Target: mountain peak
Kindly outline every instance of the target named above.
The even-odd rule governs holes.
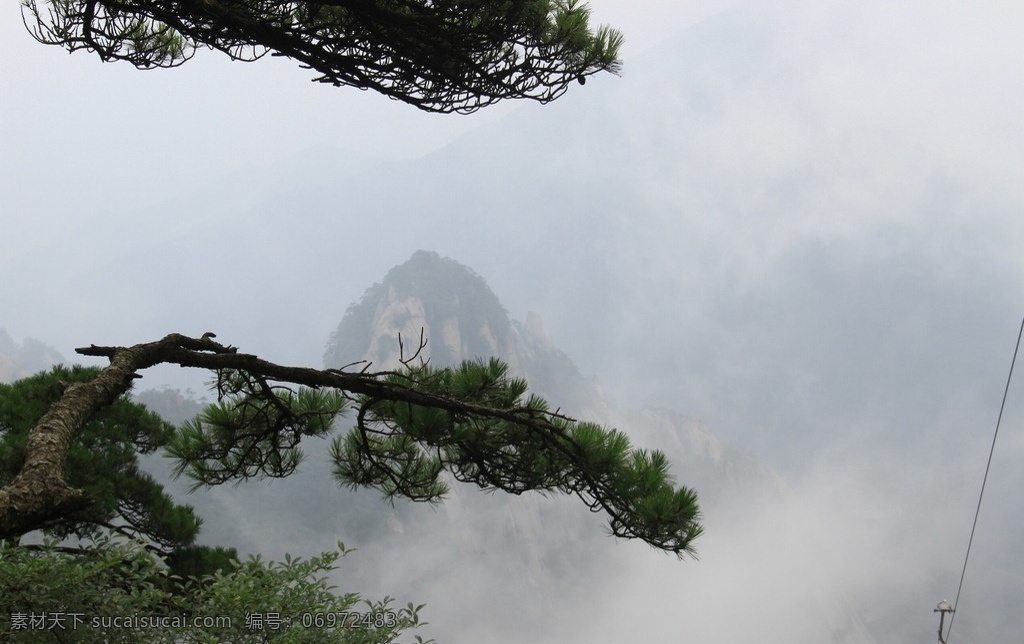
[[[382,281],[369,288],[359,302],[350,306],[330,341],[325,356],[326,366],[337,367],[367,359],[378,369],[390,369],[398,364],[401,337],[406,355],[413,351],[421,333],[429,342],[421,355],[439,366],[448,366],[470,358],[505,355],[508,351],[513,327],[507,313],[482,277],[465,265],[430,251],[418,250],[407,261],[391,269]]]
[[[541,317],[535,312],[528,313],[525,323],[513,321],[483,278],[467,266],[433,252],[420,250],[404,263],[392,268],[382,281],[369,288],[358,302],[350,306],[330,340],[325,355],[325,367],[339,368],[363,361],[372,363],[372,370],[388,370],[398,366],[402,351],[407,358],[414,352],[422,332],[427,343],[420,356],[436,366],[452,366],[464,360],[496,357],[507,363],[515,375],[525,377],[532,391],[547,398],[555,406],[569,405],[573,412],[587,418],[598,418],[609,410],[595,382],[582,376],[572,361],[545,334]]]
[[[65,363],[63,357],[52,347],[32,338],[25,338],[20,344],[14,341],[4,328],[0,328],[0,382],[10,382],[48,369],[57,364]]]

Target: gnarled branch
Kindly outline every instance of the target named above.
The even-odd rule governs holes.
[[[633,450],[623,434],[548,411],[545,401],[532,396],[524,402],[525,382],[506,378],[506,367],[499,362],[466,363],[454,370],[436,370],[425,364],[398,372],[350,372],[281,366],[221,344],[208,334],[198,339],[174,333],[160,340],[128,347],[84,347],[76,350],[82,355],[106,357],[111,361],[92,381],[71,385],[30,433],[24,467],[0,493],[0,539],[53,525],[62,514],[88,501],[81,492],[66,485],[64,470],[69,446],[91,415],[127,391],[140,371],[161,363],[239,374],[221,395],[241,396],[239,406],[255,424],[237,436],[229,433],[223,443],[185,453],[186,466],[199,464],[199,481],[217,483],[269,469],[269,475],[287,475],[295,462],[286,459],[304,434],[323,433],[330,424],[318,415],[319,398],[297,413],[272,382],[333,390],[358,405],[357,428],[332,449],[338,471],[349,484],[378,486],[388,494],[433,501],[445,491],[436,478],[442,469],[450,470],[458,480],[513,493],[535,490],[577,494],[593,511],[602,510],[610,516],[611,532],[617,536],[642,539],[654,547],[681,555],[692,552],[692,541],[701,533],[696,495],[686,488],[674,489],[663,453]],[[229,464],[224,472],[201,464],[209,460]],[[239,460],[231,455],[236,449],[248,450]],[[340,406],[325,399],[323,403],[337,412]],[[278,435],[285,429],[294,431],[290,436]]]

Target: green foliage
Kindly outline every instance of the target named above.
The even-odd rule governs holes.
[[[143,538],[154,548],[178,561],[203,561],[212,566],[221,565],[233,551],[208,551],[193,545],[201,522],[190,506],[177,504],[151,476],[139,470],[138,455],[152,453],[166,445],[176,429],[142,406],[123,396],[112,404],[102,409],[83,427],[70,447],[65,473],[70,485],[85,490],[92,502],[79,512],[66,516],[47,532],[59,538],[96,536],[113,530]],[[0,485],[8,484],[17,474],[25,458],[25,446],[30,431],[70,384],[94,379],[100,370],[96,368],[56,366],[51,370],[0,387]],[[174,554],[177,549],[188,549],[191,554],[182,553]]]
[[[398,371],[375,373],[283,368],[204,338],[198,340],[173,334],[158,342],[127,349],[91,346],[83,353],[121,357],[171,350],[183,364],[204,364],[215,372],[218,398],[195,422],[186,424],[168,444],[168,451],[178,459],[177,472],[186,472],[200,485],[211,485],[258,476],[288,476],[302,459],[298,447],[303,437],[326,437],[335,418],[353,403],[356,425],[346,436],[335,437],[330,450],[336,476],[343,485],[375,487],[391,498],[402,497],[422,501],[438,501],[448,490],[442,474],[492,491],[576,494],[592,510],[607,513],[614,536],[643,539],[649,545],[681,556],[692,551],[692,542],[701,532],[695,492],[684,487],[676,488],[663,453],[633,449],[624,434],[550,411],[544,399],[528,394],[525,381],[510,376],[508,366],[497,359],[467,362],[444,370],[408,357]],[[143,533],[146,509],[159,506],[155,499],[130,497],[137,505],[120,513],[129,524],[121,533]],[[133,371],[121,363],[118,370],[126,391]],[[96,384],[111,372],[102,371],[85,391],[96,391]],[[87,442],[90,436],[78,431],[77,437]]]
[[[335,642],[349,644],[391,643],[401,631],[421,625],[418,614],[422,606],[409,605],[395,610],[391,597],[376,601],[362,599],[358,593],[336,594],[324,576],[337,567],[337,560],[351,552],[339,543],[339,551],[325,553],[307,560],[286,555],[285,561],[265,563],[258,557],[239,563],[228,573],[219,573],[205,580],[190,601],[195,614],[232,616],[232,628],[217,630],[217,642],[233,641],[252,642],[255,632],[268,641],[287,643]],[[187,631],[180,634],[188,641],[206,641],[201,638],[192,639]]]
[[[64,627],[72,628],[75,613],[83,617],[111,617],[136,613],[155,615],[165,614],[174,605],[170,594],[164,589],[170,573],[140,547],[99,539],[96,547],[85,550],[79,555],[69,555],[57,550],[55,541],[49,541],[43,551],[0,545],[0,640],[18,642],[61,641],[48,631],[19,629],[14,621],[18,615],[65,615]],[[76,629],[75,642],[132,642],[141,640],[142,632],[130,628],[102,633],[81,629]]]
[[[194,487],[256,477],[282,478],[292,474],[303,458],[298,446],[303,437],[326,435],[335,417],[344,411],[346,402],[339,392],[301,387],[296,391],[286,387],[273,387],[264,380],[233,370],[219,371],[215,385],[218,393],[218,401],[206,407],[198,417],[183,424],[167,446],[167,454],[177,459],[176,475],[186,474],[195,481]]]
[[[612,535],[643,539],[652,546],[680,555],[692,552],[692,542],[701,532],[696,494],[685,487],[676,488],[662,453],[634,449],[625,434],[549,411],[547,401],[528,393],[526,381],[509,376],[509,366],[497,359],[464,362],[454,368],[438,368],[411,357],[395,372],[348,374],[333,369],[317,374],[317,388],[293,390],[250,371],[220,369],[216,385],[219,399],[195,421],[184,425],[168,449],[178,459],[177,472],[185,472],[201,486],[260,476],[288,476],[299,463],[298,445],[303,436],[325,436],[332,422],[351,402],[355,412],[355,428],[332,441],[330,451],[335,478],[344,486],[377,488],[389,499],[401,497],[417,501],[439,502],[448,490],[444,474],[487,490],[576,494],[593,510],[609,514]],[[355,395],[336,382],[355,382],[363,393]],[[304,381],[310,382],[314,375],[303,371]]]
[[[216,2],[183,3],[167,0],[22,0],[24,21],[38,41],[74,50],[85,49],[97,53],[103,61],[122,60],[141,68],[179,66],[203,48],[218,50],[236,60],[253,61],[267,54],[289,57],[317,73],[316,81],[373,90],[431,112],[471,112],[505,98],[529,98],[545,103],[560,97],[571,82],[602,71],[618,72],[622,35],[606,27],[591,28],[589,7],[577,0],[511,0],[480,2],[426,2],[422,0],[369,0],[365,2],[272,0],[237,0],[226,5]]]
[[[460,401],[458,409],[422,405],[371,396],[358,397],[355,428],[332,442],[331,453],[336,478],[344,485],[378,487],[388,499],[399,496],[420,501],[438,502],[449,489],[440,476],[447,470],[457,481],[473,483],[486,490],[500,490],[516,494],[529,492],[578,494],[592,510],[603,510],[610,515],[611,532],[616,536],[641,538],[652,545],[679,554],[692,551],[691,543],[701,532],[696,494],[687,488],[675,488],[664,453],[634,449],[623,432],[548,412],[548,403],[535,395],[527,396],[527,382],[510,376],[508,366],[495,358],[485,361],[467,361],[452,369],[407,364],[403,371],[387,374],[388,381],[440,399]]]
[[[284,562],[264,562],[257,558],[232,562],[232,571],[183,580],[174,594],[166,590],[174,575],[166,565],[137,544],[102,539],[77,554],[67,554],[50,541],[41,550],[0,545],[0,641],[149,642],[185,643],[246,642],[381,644],[394,643],[402,632],[423,625],[418,615],[423,605],[395,608],[390,596],[373,602],[356,593],[336,594],[325,578],[349,551],[340,542],[338,550],[307,559],[287,557]],[[62,629],[29,628],[29,616],[45,616],[50,627],[56,625],[55,616],[61,616]],[[125,617],[146,618],[147,624],[122,621]]]

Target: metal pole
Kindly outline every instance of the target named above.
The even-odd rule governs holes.
[[[945,614],[954,612],[953,607],[949,604],[948,600],[943,600],[938,604],[936,609],[932,612],[940,612],[940,623],[938,631],[938,640],[940,644],[948,644],[943,634],[944,630],[944,622]]]

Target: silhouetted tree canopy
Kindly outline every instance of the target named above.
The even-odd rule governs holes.
[[[440,112],[471,112],[505,98],[527,98],[546,103],[562,95],[570,83],[602,71],[618,72],[621,34],[607,27],[590,28],[588,7],[575,0],[222,0],[22,0],[26,25],[37,40],[74,51],[83,49],[97,53],[103,61],[124,60],[140,68],[175,67],[189,60],[199,48],[219,50],[236,60],[252,61],[268,55],[289,57],[317,74],[314,81],[374,90],[424,110]]]

